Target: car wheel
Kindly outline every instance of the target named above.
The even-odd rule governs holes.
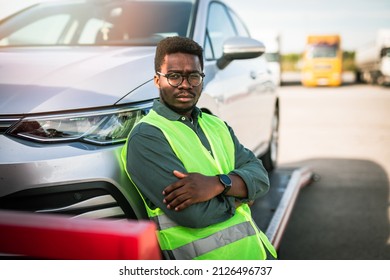
[[[272,129],[270,141],[268,148],[265,154],[260,158],[265,168],[269,173],[271,171],[276,167],[277,163],[278,152],[279,136],[279,110],[278,106],[276,106],[272,123]]]

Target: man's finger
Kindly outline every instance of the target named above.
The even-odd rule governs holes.
[[[177,178],[181,179],[187,177],[188,175],[187,173],[183,173],[177,170],[174,170],[173,173]]]

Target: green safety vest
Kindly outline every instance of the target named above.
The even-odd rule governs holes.
[[[239,260],[253,260],[266,259],[265,247],[276,259],[277,253],[266,236],[257,226],[252,218],[249,206],[245,203],[238,207],[232,217],[225,221],[202,228],[192,228],[181,226],[169,218],[160,208],[152,209],[148,206],[137,187],[144,202],[149,218],[155,221],[157,225],[157,236],[163,255],[168,259],[193,259],[216,260],[232,259]],[[234,169],[234,144],[227,127],[223,121],[209,114],[202,113],[202,118],[199,118],[199,123],[211,146],[213,157],[202,144],[200,140],[192,129],[179,121],[171,121],[159,115],[152,109],[141,121],[157,127],[162,131],[177,157],[182,161],[184,166],[188,172],[197,172],[204,175],[213,176],[219,174],[227,174]],[[122,152],[122,158],[127,174],[131,180],[131,175],[127,172],[126,157],[127,143]]]

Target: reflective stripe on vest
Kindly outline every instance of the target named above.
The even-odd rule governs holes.
[[[223,222],[203,228],[189,228],[181,226],[170,219],[160,208],[150,209],[143,198],[149,217],[156,222],[158,228],[157,235],[162,252],[167,258],[184,259],[266,259],[265,247],[276,257],[275,250],[266,237],[257,227],[252,218],[249,206],[244,204],[237,208],[233,217]],[[182,162],[188,172],[197,172],[211,176],[223,173],[227,174],[234,169],[234,144],[225,123],[216,117],[203,113],[199,123],[211,145],[213,156],[204,147],[193,130],[179,121],[169,121],[152,110],[141,121],[158,127],[164,134],[175,153]],[[125,148],[121,159],[126,161]],[[190,142],[192,149],[187,149]],[[132,175],[128,174],[130,179]]]
[[[248,221],[234,226],[223,229],[205,238],[199,239],[185,245],[176,249],[172,250],[172,254],[178,259],[194,259],[204,254],[242,239],[256,234],[255,230],[251,226]],[[225,238],[229,235],[229,239]]]

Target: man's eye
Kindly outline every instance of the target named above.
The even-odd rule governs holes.
[[[196,73],[192,73],[194,74],[190,74],[189,77],[192,79],[200,79],[201,78],[200,74]]]
[[[169,79],[171,79],[176,80],[181,78],[181,75],[176,73],[173,73],[169,75]]]

